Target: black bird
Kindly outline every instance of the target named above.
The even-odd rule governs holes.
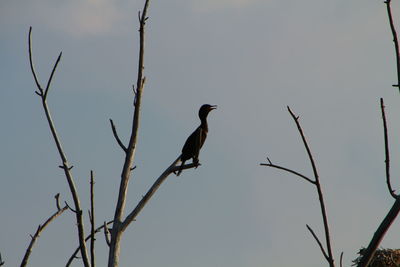
[[[193,162],[197,167],[199,163],[199,154],[200,150],[204,143],[206,139],[208,131],[207,117],[210,111],[215,109],[218,107],[215,105],[204,104],[201,107],[198,114],[201,121],[200,126],[189,136],[184,145],[182,149],[182,153],[180,157],[181,162],[182,162],[179,170],[176,176],[179,176],[182,171],[185,162],[191,158],[192,158]]]

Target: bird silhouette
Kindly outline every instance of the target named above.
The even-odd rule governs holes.
[[[215,109],[218,107],[215,105],[204,104],[201,107],[198,114],[201,121],[200,125],[187,139],[182,149],[182,153],[180,157],[181,163],[177,176],[179,176],[183,169],[184,163],[188,160],[192,158],[194,164],[197,167],[199,163],[199,153],[206,139],[208,132],[208,128],[207,117],[210,111]]]

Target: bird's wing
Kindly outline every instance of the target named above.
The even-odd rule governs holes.
[[[196,137],[195,144],[194,156],[197,160],[199,157],[200,150],[201,146],[201,143],[203,132],[202,128],[199,127],[198,129],[198,133]]]

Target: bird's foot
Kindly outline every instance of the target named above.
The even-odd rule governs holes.
[[[199,160],[193,160],[193,163],[195,167],[196,170],[198,166],[200,166]]]

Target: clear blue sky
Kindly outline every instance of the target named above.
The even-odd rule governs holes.
[[[385,97],[392,149],[394,188],[400,188],[399,175],[400,95],[392,86],[396,81],[393,45],[387,21],[386,9],[382,1],[257,0],[171,0],[150,2],[145,65],[147,80],[143,98],[143,110],[136,166],[130,185],[128,211],[132,208],[162,171],[178,156],[185,140],[198,124],[197,110],[203,103],[218,104],[218,109],[209,116],[210,134],[200,156],[201,168],[186,171],[178,178],[171,176],[124,235],[120,266],[228,267],[295,266],[319,267],[326,264],[316,244],[304,226],[310,224],[321,239],[323,232],[316,191],[310,185],[289,174],[259,166],[268,156],[272,161],[295,169],[311,176],[312,172],[296,128],[285,108],[288,104],[298,114],[316,159],[326,199],[336,259],[343,250],[345,266],[349,266],[359,248],[367,245],[373,233],[393,202],[387,191],[384,176],[384,154],[379,98]],[[114,119],[122,139],[127,140],[131,123],[132,107],[131,85],[136,82],[138,35],[137,13],[142,7],[143,1],[76,0],[68,1],[32,0],[28,1],[2,0],[0,4],[0,120],[2,124],[0,134],[0,209],[1,213],[0,251],[8,266],[18,266],[30,239],[29,235],[55,210],[53,196],[60,191],[62,199],[71,202],[66,180],[58,166],[60,162],[43,113],[29,67],[27,40],[29,26],[33,26],[32,38],[36,68],[41,82],[45,82],[59,52],[63,50],[63,57],[53,81],[48,101],[67,156],[72,165],[75,179],[84,209],[89,207],[89,171],[94,169],[96,181],[96,219],[99,224],[112,218],[122,165],[123,155],[112,136],[108,119]],[[31,267],[63,266],[77,244],[74,215],[67,213],[56,220],[41,236],[32,253]],[[400,226],[397,220],[382,243],[383,247],[399,248]],[[98,266],[105,266],[107,255],[103,235],[98,235]],[[400,6],[393,2],[394,17],[400,32]]]

